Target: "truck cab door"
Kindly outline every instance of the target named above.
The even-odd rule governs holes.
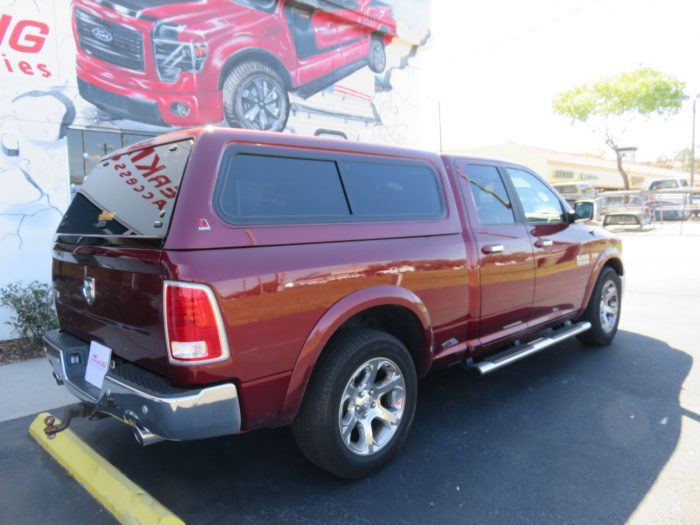
[[[581,307],[594,262],[590,252],[590,246],[593,239],[590,233],[590,228],[584,224],[570,222],[564,204],[554,191],[535,175],[527,170],[508,167],[505,170],[516,193],[533,247],[535,259],[535,292],[532,314],[529,321],[532,327],[564,316],[573,312]]]
[[[480,292],[480,311],[479,336],[483,344],[489,344],[511,336],[525,328],[531,313],[534,292],[535,268],[532,245],[525,225],[518,221],[513,204],[513,197],[508,191],[498,167],[487,163],[457,160],[455,164],[461,191],[473,235],[476,241],[479,258]]]

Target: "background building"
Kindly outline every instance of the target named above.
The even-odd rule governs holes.
[[[524,165],[545,177],[552,183],[584,181],[599,189],[623,189],[622,179],[618,171],[616,161],[592,156],[555,151],[512,143],[461,150],[457,153],[502,159]],[[657,179],[690,178],[689,173],[637,163],[630,159],[624,161],[623,166],[629,177],[631,189],[647,188],[650,181]]]

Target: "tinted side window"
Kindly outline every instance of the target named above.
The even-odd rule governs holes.
[[[444,211],[436,174],[428,166],[413,164],[381,163],[358,161],[343,161],[340,165],[343,180],[352,211],[353,216],[383,218],[431,218],[441,216]]]
[[[248,222],[265,223],[305,222],[336,220],[349,217],[349,211],[335,163],[331,161],[245,154],[228,154],[223,164],[220,176],[224,178],[218,190],[217,205],[224,218],[234,223]]]
[[[552,191],[536,177],[530,173],[519,169],[507,168],[507,171],[515,188],[522,206],[526,218],[529,223],[555,223],[564,222],[563,217],[563,209],[561,203],[553,191]]]
[[[505,186],[496,167],[485,165],[463,165],[459,168],[467,173],[473,201],[478,213],[481,224],[486,225],[515,224],[515,218]]]

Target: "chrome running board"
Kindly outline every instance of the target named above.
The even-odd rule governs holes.
[[[581,322],[576,324],[566,326],[544,337],[525,345],[513,347],[494,355],[488,357],[481,361],[469,364],[468,367],[475,369],[482,375],[488,374],[550,347],[590,329],[592,325],[588,322]]]

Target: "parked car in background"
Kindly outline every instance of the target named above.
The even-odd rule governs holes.
[[[649,195],[648,193],[649,204],[654,211],[656,220],[685,220],[690,218],[692,193],[683,190],[690,190],[689,181],[683,178],[672,178],[670,179],[658,179],[650,181],[648,185]]]
[[[356,478],[372,473],[391,459],[405,440],[415,415],[418,378],[443,367],[460,364],[483,376],[574,336],[587,345],[605,346],[615,337],[621,312],[623,266],[620,239],[583,221],[592,219],[588,212],[578,217],[543,179],[525,167],[498,161],[436,154],[333,139],[308,138],[284,134],[209,128],[172,133],[104,157],[87,179],[60,223],[52,252],[55,302],[60,329],[47,333],[43,341],[56,378],[84,403],[67,414],[109,414],[132,426],[136,440],[145,445],[159,441],[199,439],[291,424],[299,448],[311,462],[341,477]],[[61,430],[50,419],[47,434]]]
[[[584,200],[591,200],[597,198],[597,191],[590,183],[584,182],[571,182],[569,183],[556,183],[552,185],[564,198],[569,204],[573,207],[577,201]]]
[[[689,187],[689,180],[682,178],[671,178],[669,179],[655,179],[648,182],[647,189],[650,191],[655,191],[675,189],[685,188]]]
[[[232,127],[278,131],[284,129],[290,112],[289,92],[293,91],[303,97],[309,97],[365,66],[380,74],[386,67],[385,47],[396,37],[397,26],[390,6],[378,0],[338,0],[331,2],[316,0],[210,0],[203,2],[124,0],[73,0],[73,26],[77,49],[77,71],[79,91],[83,98],[114,116],[138,120],[153,124],[180,127],[218,123],[224,120]]]
[[[686,220],[690,217],[691,213],[690,201],[687,197],[681,200],[672,198],[667,194],[657,195],[647,203],[654,211],[655,220],[661,221],[668,220]]]
[[[654,209],[650,204],[648,192],[635,190],[627,190],[625,191],[615,191],[603,192],[599,194],[598,203],[599,211],[600,215],[603,219],[603,226],[637,226],[641,228],[653,225],[655,218]]]

